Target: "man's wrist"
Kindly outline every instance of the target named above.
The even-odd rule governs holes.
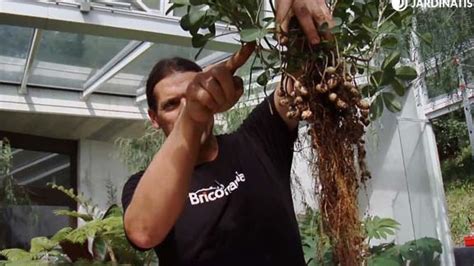
[[[181,113],[178,119],[178,123],[177,123],[181,130],[183,130],[184,135],[187,136],[199,139],[203,132],[205,131],[206,127],[206,123],[199,122],[193,119],[189,112],[189,111],[190,110],[185,107]]]

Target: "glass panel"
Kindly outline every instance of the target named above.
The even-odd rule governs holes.
[[[0,47],[0,81],[3,81],[19,83],[22,77],[27,56],[31,40],[33,29],[29,28],[20,27],[4,25],[0,25]]]
[[[49,188],[46,183],[53,183],[69,188],[73,187],[71,172],[71,160],[70,155],[11,148],[12,159],[4,162],[10,165],[9,170],[0,174],[0,229],[0,249],[9,248],[24,248],[28,249],[31,238],[38,236],[45,236],[50,237],[60,229],[64,227],[74,225],[68,217],[52,215],[56,209],[68,209],[71,201],[61,192]]]
[[[185,7],[179,7],[174,9],[173,12],[173,16],[178,17],[183,17],[186,13],[187,15],[187,7],[183,6]]]
[[[69,156],[63,154],[43,152],[24,150],[14,150],[15,155],[13,158],[11,172],[18,184],[23,185],[45,187],[49,183],[53,183],[67,187],[71,187],[70,176],[69,177],[70,165]]]
[[[100,88],[97,92],[105,92],[123,95],[131,95],[135,96],[137,89],[144,86],[149,73],[155,64],[160,60],[166,58],[170,58],[178,56],[186,59],[193,60],[199,49],[191,48],[190,47],[176,46],[164,44],[155,44],[134,61],[128,65],[121,71]],[[200,54],[199,58],[205,57],[213,53],[215,51],[204,49]]]
[[[437,182],[431,171],[432,163],[428,161],[429,157],[429,147],[427,147],[426,134],[427,124],[423,122],[399,120],[399,124],[398,128],[404,169],[405,181],[407,185],[407,192],[410,208],[410,213],[413,229],[414,238],[417,239],[428,236],[437,236],[436,224],[432,222],[426,222],[427,217],[436,218],[436,211],[433,206],[433,186],[431,183]]]
[[[34,61],[32,75],[29,82],[31,84],[82,90],[83,83],[100,68],[103,66],[128,44],[129,40],[110,38],[106,37],[54,31],[45,31],[42,36],[38,53]]]
[[[161,5],[161,2],[162,0],[143,0],[143,3],[149,8],[159,10]],[[165,1],[166,1],[168,0],[163,0]]]
[[[0,232],[0,249],[9,248],[19,248],[28,249],[30,245],[30,241],[33,237],[42,236],[50,237],[64,227],[70,226],[69,217],[53,215],[55,210],[67,210],[70,208],[57,206],[31,206],[13,205],[11,206],[2,206],[0,209]]]

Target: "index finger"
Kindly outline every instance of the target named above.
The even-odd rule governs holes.
[[[229,59],[224,62],[223,63],[226,68],[232,73],[230,74],[234,74],[237,69],[246,63],[246,62],[253,53],[253,50],[254,52],[256,46],[256,42],[251,42],[249,43],[245,43],[240,49],[240,50],[233,54]]]

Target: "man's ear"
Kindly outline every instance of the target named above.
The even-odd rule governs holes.
[[[155,110],[148,109],[148,115],[151,123],[153,127],[153,128],[157,129],[161,128],[160,127],[158,123],[158,117],[157,112],[153,111]]]

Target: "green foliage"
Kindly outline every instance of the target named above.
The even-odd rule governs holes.
[[[474,35],[474,10],[471,8],[456,8],[451,10],[439,9],[429,9],[417,15],[417,28],[421,36],[425,35],[436,41],[430,43],[422,42],[419,48],[426,62],[426,68],[434,70],[426,76],[426,80],[429,98],[446,93],[450,93],[458,89],[459,82],[456,67],[452,64],[454,56],[465,58],[473,54],[464,52],[472,46],[469,41]],[[429,59],[434,58],[434,66],[428,65]]]
[[[29,205],[31,202],[29,197],[27,193],[24,188],[18,185],[13,177],[10,173],[11,164],[11,160],[13,159],[11,146],[9,142],[6,138],[0,141],[0,203],[7,205]]]
[[[78,211],[60,210],[55,210],[54,213],[56,215],[60,215],[67,216],[71,217],[80,218],[85,221],[90,221],[94,218],[91,215],[77,212]]]
[[[377,216],[369,216],[364,220],[363,225],[369,245],[372,239],[387,239],[388,236],[395,235],[395,231],[398,229],[400,224],[396,221],[390,218],[381,218]]]
[[[11,249],[5,249],[0,251],[1,255],[7,258],[8,262],[15,262],[19,264],[33,264],[34,261],[38,264],[52,262],[56,263],[63,262],[67,262],[65,255],[60,252],[59,242],[56,240],[49,239],[45,237],[36,237],[30,240],[30,246],[31,246],[29,251],[24,250],[15,248]]]
[[[438,118],[432,121],[433,128],[436,136],[438,152],[440,158],[449,218],[451,235],[454,242],[459,245],[463,244],[463,237],[470,233],[472,220],[474,222],[474,161],[472,157],[467,127],[463,111],[459,110]]]
[[[461,109],[456,111],[432,120],[433,129],[436,137],[438,152],[441,161],[458,157],[461,153],[462,148],[469,146],[469,140],[467,126],[463,111]]]
[[[30,252],[20,249],[13,248],[15,249],[7,249],[0,251],[0,253],[1,255],[6,257],[8,260],[13,261],[22,261],[31,260],[35,258],[30,254]]]
[[[333,265],[332,260],[332,251],[329,239],[322,230],[321,215],[307,207],[306,214],[299,219],[299,226],[303,249],[305,260],[307,265],[316,266]]]
[[[371,84],[371,90],[365,90],[364,97],[370,97],[375,106],[371,110],[371,119],[375,120],[382,114],[385,106],[390,112],[398,112],[402,108],[395,95],[403,96],[410,82],[417,77],[417,72],[410,66],[400,66],[400,58],[408,58],[410,33],[413,11],[410,7],[402,12],[398,12],[393,9],[388,1],[366,0],[341,0],[329,2],[336,26],[331,30],[335,38],[330,41],[325,40],[321,43],[319,52],[312,54],[315,58],[334,62],[334,55],[329,55],[326,48],[334,48],[338,58],[344,59],[344,65],[348,68],[366,75]],[[258,84],[265,86],[270,79],[277,75],[292,72],[292,66],[301,66],[308,59],[308,55],[296,49],[290,49],[282,54],[279,47],[269,41],[275,33],[279,31],[279,25],[275,25],[273,16],[264,17],[263,6],[263,1],[250,1],[197,0],[193,1],[173,0],[173,5],[171,9],[186,7],[187,13],[181,18],[181,27],[192,35],[192,46],[203,48],[207,42],[215,37],[215,23],[219,21],[235,26],[242,42],[257,42],[256,57],[265,68],[257,79]],[[328,31],[327,23],[320,26],[319,32]],[[419,34],[428,43],[431,37],[426,34]]]
[[[452,158],[447,159],[443,161],[441,166],[443,175],[443,178],[446,183],[457,180],[469,182],[474,183],[474,161],[472,158],[471,148],[469,146],[465,146],[459,150],[459,154]]]
[[[81,207],[85,210],[85,214],[79,214],[78,212],[72,211],[73,212],[59,210],[55,211],[55,214],[60,215],[67,215],[76,218],[80,218],[86,221],[90,221],[92,217],[97,217],[99,214],[99,210],[97,204],[92,204],[92,200],[85,198],[83,193],[79,194],[75,194],[74,190],[73,188],[67,189],[65,187],[49,183],[51,184],[47,184],[52,187],[50,188],[56,189],[62,192],[72,199]]]
[[[8,175],[11,165],[12,155],[12,151],[8,140],[6,138],[2,140],[0,140],[0,175]]]
[[[474,220],[474,181],[474,175],[472,175],[470,180],[458,180],[452,181],[446,184],[445,185],[446,198],[448,210],[448,214],[450,221],[450,229],[452,238],[455,243],[459,245],[463,245],[463,237],[469,234],[471,229],[471,224]]]
[[[137,172],[144,169],[148,166],[156,152],[157,152],[163,143],[165,139],[164,133],[160,130],[154,129],[148,121],[146,127],[145,133],[143,136],[136,138],[124,138],[120,137],[115,140],[115,143],[119,149],[119,157],[123,163],[125,163],[131,172]]]
[[[368,256],[366,260],[367,265],[372,266],[387,266],[416,265],[429,266],[440,265],[440,256],[442,249],[440,241],[433,238],[426,237],[417,240],[409,241],[401,245],[393,243],[384,243],[370,247]],[[299,219],[300,235],[301,235],[304,254],[306,263],[313,266],[333,265],[331,247],[329,240],[322,230],[321,223],[321,217],[319,213],[308,209],[305,215]],[[362,223],[366,236],[367,241],[369,244],[371,239],[386,239],[388,235],[394,235],[399,226],[398,222],[389,218],[381,218],[377,216],[368,216]]]
[[[442,252],[442,247],[440,241],[433,238],[425,237],[420,239],[409,241],[402,245],[396,245],[392,243],[379,245],[371,248],[371,255],[368,260],[368,265],[373,266],[383,266],[392,265],[396,266],[401,265],[409,265],[432,266],[440,265],[440,255]]]
[[[106,265],[110,262],[114,264],[119,263],[138,265],[147,265],[157,260],[153,251],[144,252],[140,252],[131,247],[126,239],[123,227],[123,212],[121,208],[116,205],[112,205],[107,211],[101,212],[89,199],[85,199],[83,195],[76,195],[73,190],[68,190],[61,186],[52,185],[52,187],[64,193],[81,205],[89,213],[82,213],[75,211],[70,211],[58,210],[54,212],[58,215],[65,215],[74,218],[80,218],[85,222],[82,226],[75,228],[66,227],[60,230],[50,238],[44,237],[36,237],[31,240],[31,247],[29,251],[18,249],[7,249],[0,251],[0,254],[4,256],[8,259],[8,265],[18,263],[22,265],[27,264],[33,265],[55,263],[71,263],[71,258],[67,252],[61,248],[63,244],[72,243],[82,244],[81,246],[87,245],[87,239],[93,239],[92,246],[93,253],[89,255],[95,260],[93,262],[89,261],[89,257],[73,264],[82,265]],[[89,250],[83,252],[89,253]]]
[[[429,36],[429,38],[436,41],[430,43],[422,42],[420,47],[423,57],[426,59],[430,58],[435,55],[439,56],[440,59],[450,58],[464,48],[471,46],[465,42],[474,36],[474,10],[470,8],[438,9],[434,8],[425,10],[416,14],[417,24],[417,30],[421,36]]]

